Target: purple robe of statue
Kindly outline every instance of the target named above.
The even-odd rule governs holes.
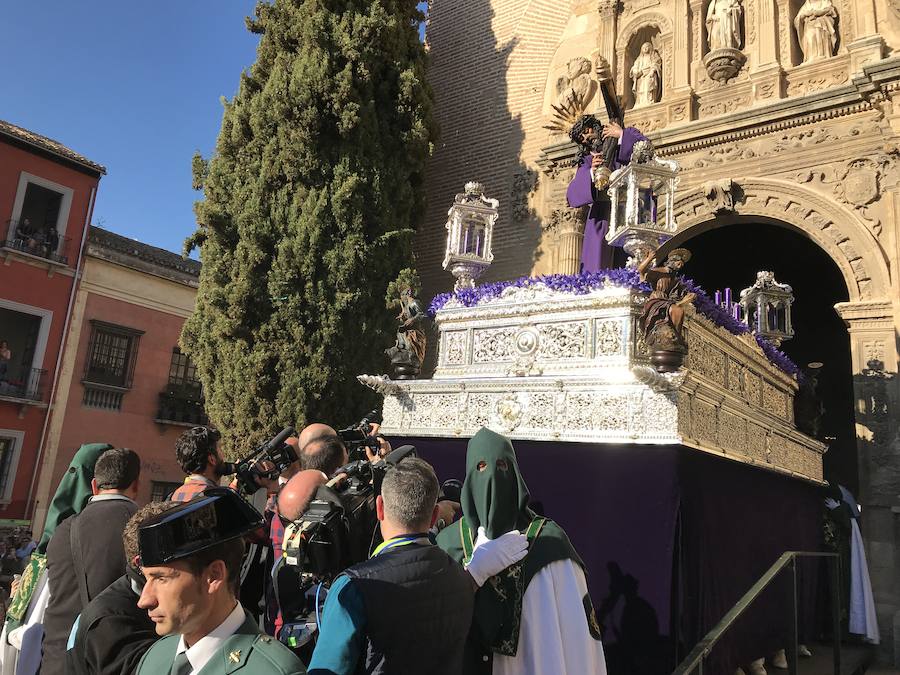
[[[610,206],[608,196],[601,196],[594,187],[591,178],[590,155],[582,161],[567,189],[567,200],[570,208],[591,204],[585,228],[581,261],[581,272],[596,272],[604,266],[608,267],[611,263],[611,249],[605,242],[604,238],[607,232]],[[618,168],[630,162],[633,146],[638,141],[647,139],[634,127],[625,127],[621,138],[614,168]]]

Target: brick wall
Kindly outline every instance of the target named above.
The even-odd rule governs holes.
[[[569,16],[568,4],[544,0],[432,0],[427,35],[431,58],[429,75],[436,97],[435,111],[442,133],[429,164],[426,182],[427,210],[416,241],[417,266],[423,281],[422,299],[428,303],[433,295],[451,289],[453,277],[441,269],[445,243],[446,212],[467,181],[478,180],[484,184],[486,195],[500,200],[500,216],[494,233],[494,262],[481,281],[508,279],[531,273],[541,228],[534,217],[515,222],[511,217],[511,192],[515,174],[534,166],[540,147],[547,143],[548,132],[542,129],[541,109],[549,66]]]

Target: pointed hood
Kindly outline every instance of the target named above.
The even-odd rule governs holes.
[[[463,514],[476,532],[479,526],[484,526],[487,536],[492,539],[514,529],[524,530],[534,517],[528,508],[529,492],[518,466],[515,452],[509,439],[486,428],[482,428],[471,439],[468,444],[465,479],[460,497]]]

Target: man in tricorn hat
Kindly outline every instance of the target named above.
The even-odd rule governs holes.
[[[138,669],[138,675],[154,675],[169,673],[173,675],[224,675],[239,669],[245,673],[274,673],[286,675],[306,675],[305,667],[291,651],[272,638],[262,634],[254,621],[237,600],[240,568],[244,547],[243,536],[263,526],[263,517],[232,490],[211,487],[200,496],[145,522],[139,530],[141,569],[146,581],[137,605],[147,611],[161,639],[146,653]]]
[[[465,478],[461,495],[463,518],[442,530],[436,541],[450,556],[468,566],[480,547],[512,532],[525,532],[529,548],[525,557],[487,580],[476,592],[473,622],[466,648],[463,675],[532,675],[558,673],[606,675],[605,659],[598,626],[587,589],[583,563],[562,528],[551,520],[537,516],[529,507],[529,491],[519,470],[515,452],[508,438],[482,427],[468,443]]]

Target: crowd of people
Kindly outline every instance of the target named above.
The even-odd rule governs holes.
[[[216,430],[198,426],[182,434],[174,450],[186,480],[167,500],[138,507],[141,461],[135,451],[102,444],[83,445],[74,456],[51,503],[43,532],[16,583],[0,642],[3,675],[114,674],[268,673],[300,674],[409,673],[481,674],[606,673],[603,650],[580,558],[560,526],[529,509],[529,494],[509,439],[483,428],[469,442],[465,477],[458,502],[445,499],[432,466],[414,455],[392,463],[389,442],[382,438],[365,451],[369,462],[386,467],[373,503],[378,530],[365,554],[316,590],[313,617],[299,617],[277,582],[286,566],[288,538],[304,535],[303,516],[326,488],[337,496],[350,459],[342,438],[327,424],[311,424],[289,440],[299,459],[277,475],[264,459],[253,468],[260,508],[254,508],[252,494],[219,484],[235,467],[224,460]]]

